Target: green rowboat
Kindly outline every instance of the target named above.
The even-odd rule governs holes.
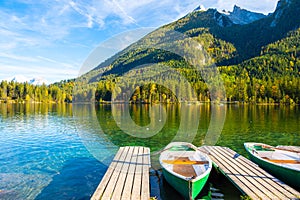
[[[189,143],[183,142],[173,142],[166,146],[160,156],[159,160],[162,167],[163,176],[170,185],[174,188],[186,199],[195,199],[198,194],[199,194],[206,183],[212,168],[212,162],[210,158],[206,154],[201,152],[193,145]]]
[[[244,143],[244,147],[249,155],[251,160],[267,171],[269,172],[277,178],[290,185],[296,188],[300,188],[300,154],[299,147],[293,147],[289,148],[289,146],[279,146],[275,147],[261,143]]]

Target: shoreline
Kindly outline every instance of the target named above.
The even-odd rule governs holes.
[[[235,102],[223,101],[218,102],[204,101],[191,101],[171,102],[155,102],[151,103],[145,102],[131,102],[117,101],[113,101],[91,102],[93,101],[87,102],[60,102],[50,101],[46,102],[32,101],[28,101],[8,100],[0,100],[0,104],[101,104],[122,104],[143,105],[161,104],[170,105],[180,104],[197,105],[207,104],[222,105],[237,105],[242,106],[249,105],[270,106],[299,106],[300,104],[295,104],[297,103],[292,104],[286,103],[251,103],[239,102],[233,101]]]

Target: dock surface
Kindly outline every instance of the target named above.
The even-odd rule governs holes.
[[[209,154],[214,164],[243,194],[249,196],[252,200],[261,199],[265,200],[270,199],[300,199],[300,193],[294,189],[287,185],[282,182],[262,169],[257,165],[251,161],[240,155],[234,151],[226,147],[212,146],[203,146],[198,149]]]
[[[93,195],[91,199],[93,200],[97,200],[101,199],[106,200],[111,199],[116,200],[120,199],[129,200],[150,200],[149,172],[150,164],[150,149],[145,147],[129,146],[125,147],[121,147],[115,156],[107,171],[101,181],[99,185]]]

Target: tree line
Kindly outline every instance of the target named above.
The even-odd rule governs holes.
[[[4,80],[0,84],[0,100],[6,102],[12,101],[17,102],[42,102],[46,103],[55,102],[59,103],[64,102],[72,102],[72,93],[74,82],[72,81],[63,81],[59,83],[48,85],[42,84],[44,85],[34,85],[27,83],[29,82],[21,83],[11,81],[9,82]]]
[[[101,102],[107,102],[112,100],[117,101],[130,101],[134,103],[155,103],[159,102],[170,103],[175,103],[179,101],[203,101],[207,102],[211,101],[209,88],[203,80],[199,79],[199,75],[194,70],[184,69],[180,69],[181,73],[185,73],[187,78],[188,82],[176,77],[172,77],[172,73],[165,77],[164,84],[157,84],[163,82],[159,79],[150,81],[145,80],[141,81],[123,77],[120,83],[117,78],[111,78],[97,82],[97,86],[90,86],[80,91],[73,90],[76,83],[73,81],[66,81],[63,83],[37,86],[26,83],[21,83],[2,81],[0,84],[0,100],[4,101],[29,102],[55,102],[59,103],[64,102],[72,102],[73,98],[78,102],[94,101]],[[251,103],[269,103],[292,104],[300,104],[300,81],[299,77],[289,76],[276,77],[259,79],[255,77],[251,77],[249,72],[245,69],[236,77],[237,67],[225,67],[220,69],[226,92],[226,99],[218,99],[221,101]],[[113,96],[114,93],[119,96]]]

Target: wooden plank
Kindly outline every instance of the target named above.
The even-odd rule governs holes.
[[[217,166],[218,164],[221,171],[230,179],[231,177],[226,172],[227,169],[223,167],[228,167],[227,165],[231,163],[231,167],[234,165],[239,166],[239,170],[243,170],[241,174],[247,173],[249,177],[253,176],[253,179],[257,179],[261,185],[254,185],[254,187],[259,187],[258,189],[267,194],[273,199],[277,198],[282,199],[296,199],[300,196],[299,192],[295,190],[287,185],[281,182],[254,163],[253,162],[238,154],[229,148],[225,147],[207,146],[204,147],[200,147],[200,149],[206,151],[210,156]],[[239,186],[240,182],[236,182],[233,179],[232,182],[243,190],[244,184],[241,185],[242,187]],[[249,191],[247,188],[248,192],[244,191],[247,195],[254,199],[257,199],[250,196],[251,188]],[[260,195],[258,198],[262,198]],[[220,157],[224,156],[223,159]],[[263,187],[260,186],[263,185]]]
[[[223,167],[222,169],[226,174],[228,176],[232,178],[235,177],[235,180],[239,180],[240,181],[235,182],[240,189],[246,192],[248,196],[249,196],[253,199],[261,199],[259,198],[266,199],[271,199],[269,196],[259,189],[256,185],[260,185],[261,186],[259,182],[249,176],[242,170],[232,164],[230,159],[229,159],[220,153],[218,152],[213,148],[211,148],[210,151],[217,162],[218,165]]]
[[[244,181],[240,179],[231,172],[227,167],[223,165],[223,160],[220,159],[212,154],[211,149],[209,149],[206,147],[200,147],[210,153],[209,154],[209,155],[212,160],[218,167],[221,172],[235,185],[240,189],[242,193],[248,194],[252,194],[248,196],[250,196],[253,199],[257,199],[260,197],[256,195],[255,192],[250,189],[247,185],[247,183],[243,182]]]
[[[137,156],[137,161],[135,171],[134,181],[132,190],[132,194],[131,199],[134,200],[140,200],[141,196],[141,191],[142,185],[141,187],[142,182],[143,164],[143,156],[142,158],[143,151],[143,147],[139,147],[138,150],[138,154],[132,156]]]
[[[254,174],[260,177],[269,185],[268,189],[281,199],[291,199],[292,195],[293,197],[294,195],[282,187],[283,184],[279,182],[279,180],[274,177],[263,170],[260,167],[256,166],[253,167],[248,165],[249,164],[245,162],[245,160],[249,161],[249,160],[242,156],[238,156],[236,159],[238,162],[244,165],[250,170],[251,170],[255,173]],[[235,152],[229,149],[226,149],[228,154],[231,155],[234,153],[236,154]]]
[[[296,197],[297,196],[293,194],[288,190],[290,189],[294,190],[293,189],[283,183],[276,178],[269,174],[258,166],[254,166],[254,167],[247,165],[247,162],[246,165],[251,170],[255,172],[255,174],[261,177],[261,182],[263,182],[267,185],[267,189],[274,193],[274,196],[278,196],[281,199],[292,199]],[[236,159],[238,162],[238,160],[242,160],[252,162],[242,156],[238,156]],[[235,152],[230,149],[226,148],[227,150],[226,152],[232,155],[237,153]]]
[[[149,177],[150,159],[150,149],[144,147],[143,162],[144,165],[143,166],[142,183],[141,194],[141,200],[149,200],[150,194],[150,188]]]
[[[123,200],[127,200],[131,199],[131,195],[132,189],[134,178],[135,169],[137,160],[137,156],[132,156],[131,158],[129,167],[126,179],[124,186],[122,195],[121,199]],[[139,148],[134,147],[133,155],[137,155]]]
[[[290,199],[289,196],[290,195],[286,195],[287,191],[285,191],[282,187],[278,187],[278,186],[274,181],[275,178],[268,174],[265,174],[261,172],[259,167],[255,165],[254,167],[248,164],[248,162],[244,162],[249,160],[247,159],[246,159],[242,156],[236,156],[236,155],[235,151],[234,153],[230,152],[228,148],[223,148],[224,153],[228,155],[230,157],[235,159],[237,163],[245,168],[250,171],[249,175],[259,178],[260,182],[267,186],[268,191],[269,190],[276,196],[280,199]],[[221,148],[223,147],[218,147]]]
[[[299,199],[300,193],[291,187],[282,182],[261,168],[256,165],[255,169],[271,179],[274,185],[275,188],[276,186],[276,189],[287,196],[290,199],[295,199],[293,198],[298,197]],[[242,156],[240,156],[237,158],[248,162],[253,163],[253,162]],[[225,148],[230,152],[233,154],[236,154],[236,152],[235,152],[229,148],[223,147],[224,148]]]
[[[91,198],[92,200],[96,200],[101,199],[101,197],[108,183],[117,163],[116,162],[112,162],[105,174],[101,181],[96,190]],[[124,149],[124,148],[121,147],[115,156],[113,160],[118,160],[122,154]]]
[[[142,147],[121,147],[115,157],[108,169],[97,189],[91,199],[95,200],[101,199],[105,200],[110,199],[116,200],[125,199],[141,199],[145,200],[150,198],[149,176],[150,158],[150,149]]]
[[[113,172],[112,177],[111,175],[110,180],[102,196],[102,199],[107,200],[112,198],[113,192],[115,188],[116,184],[121,173],[121,170],[124,163],[127,155],[129,151],[129,147],[123,147],[124,149],[122,154],[118,160],[114,160],[113,162],[116,162],[115,169]]]
[[[117,183],[112,196],[112,199],[117,200],[121,199],[121,197],[123,190],[125,181],[127,176],[130,163],[131,158],[133,153],[134,147],[129,147],[129,149],[127,155],[125,159],[125,161],[122,167],[121,172],[118,179]]]
[[[216,147],[215,150],[219,152],[222,152],[224,156],[226,156],[230,161],[232,166],[236,166],[236,168],[238,168],[239,173],[240,173],[245,176],[247,176],[249,180],[250,180],[254,183],[255,187],[259,190],[264,194],[268,195],[269,198],[276,199],[282,199],[280,196],[276,195],[277,192],[272,191],[271,192],[269,183],[265,181],[261,175],[261,174],[258,175],[256,174],[250,169],[244,166],[247,166],[240,163],[235,159],[226,153],[227,152],[226,149],[222,149],[221,147]],[[282,197],[285,198],[287,197]]]

